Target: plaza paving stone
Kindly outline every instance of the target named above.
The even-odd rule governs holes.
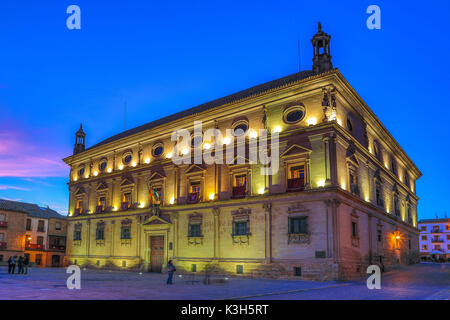
[[[66,281],[69,276],[64,268],[32,268],[29,275],[8,275],[6,267],[0,267],[0,299],[28,299],[32,300],[51,299],[63,300],[82,299],[185,299],[193,300],[202,299],[256,299],[260,300],[271,299],[430,299],[450,299],[450,264],[445,268],[439,265],[415,265],[388,272],[382,276],[382,290],[368,290],[365,284],[365,279],[348,282],[322,282],[286,280],[252,279],[236,277],[230,277],[227,283],[206,285],[201,283],[193,284],[186,281],[186,276],[174,278],[174,285],[165,285],[166,274],[143,273],[126,271],[114,271],[81,269],[81,290],[69,290],[66,286]],[[202,281],[202,276],[198,275],[197,279]]]

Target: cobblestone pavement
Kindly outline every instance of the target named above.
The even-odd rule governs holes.
[[[444,270],[438,265],[417,265],[390,272],[382,276],[382,290],[368,290],[365,284],[365,279],[351,282],[319,282],[307,281],[230,278],[227,283],[206,285],[200,284],[192,284],[186,281],[186,276],[181,277],[175,276],[174,285],[169,286],[165,285],[166,275],[123,271],[81,270],[81,290],[69,290],[66,286],[66,281],[69,275],[64,269],[38,268],[31,269],[29,275],[8,275],[6,268],[0,267],[0,299],[56,299],[60,300],[73,299],[227,299],[235,298],[242,299],[450,299],[450,264]],[[201,280],[202,276],[198,276],[196,280]]]
[[[381,284],[381,289],[377,289],[369,290],[366,285],[366,279],[351,282],[346,286],[317,290],[311,290],[285,294],[279,294],[262,297],[252,297],[247,299],[296,300],[327,300],[331,299],[344,300],[450,300],[450,264],[423,264],[404,267],[400,269],[388,272],[382,275]]]

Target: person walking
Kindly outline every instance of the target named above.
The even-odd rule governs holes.
[[[167,265],[168,275],[167,284],[172,284],[173,275],[176,270],[175,266],[172,264],[172,260],[169,260]]]
[[[29,255],[25,255],[24,262],[23,261],[24,269],[25,270],[23,270],[25,274],[28,274],[29,259]]]
[[[18,259],[18,274],[23,274],[24,271],[23,268],[24,259],[21,255]]]

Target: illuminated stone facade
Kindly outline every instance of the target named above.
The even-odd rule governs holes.
[[[332,69],[328,36],[321,29],[314,38],[314,69],[320,72],[304,71],[219,99],[125,132],[86,149],[83,129],[77,131],[74,155],[63,160],[71,167],[69,189],[70,193],[68,237],[68,262],[99,267],[135,268],[148,271],[160,271],[171,258],[180,272],[221,273],[267,277],[294,277],[322,280],[353,277],[364,274],[369,264],[380,264],[385,268],[414,259],[418,252],[417,201],[415,182],[422,174],[382,124],[336,68]],[[171,141],[172,131],[182,128],[193,131],[194,121],[202,121],[203,129],[216,128],[225,134],[225,130],[240,127],[247,131],[247,148],[253,132],[263,129],[279,133],[279,171],[273,175],[262,175],[260,169],[264,165],[251,163],[246,157],[228,164],[175,165],[172,160],[175,141]],[[228,144],[226,138],[215,143]]]

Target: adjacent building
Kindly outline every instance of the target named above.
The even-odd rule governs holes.
[[[31,262],[37,266],[50,267],[56,267],[63,266],[66,246],[66,242],[67,222],[66,217],[47,207],[41,207],[35,204],[5,200],[0,200],[0,261],[7,261],[10,256],[21,256],[28,255]]]
[[[395,265],[415,262],[418,256],[417,197],[415,184],[421,172],[376,116],[333,64],[330,49],[330,36],[323,32],[319,23],[318,33],[311,40],[313,48],[313,68],[256,86],[120,133],[86,149],[83,128],[77,132],[73,154],[63,160],[70,166],[68,234],[68,258],[70,263],[98,267],[134,268],[161,273],[170,258],[180,272],[206,272],[249,276],[290,277],[325,280],[330,279],[346,279],[366,274],[366,266],[377,263],[385,269]],[[193,161],[189,164],[175,162],[174,157],[180,155],[194,160],[197,151],[205,157],[212,153],[224,162]],[[189,132],[188,147],[178,148],[171,138],[173,131],[183,128]],[[270,163],[253,159],[251,151],[266,144],[270,147],[257,158],[271,157]],[[233,149],[233,156],[227,158],[219,152],[220,148]],[[202,134],[214,128],[221,134],[209,136]],[[196,131],[194,121],[202,121],[202,131]],[[277,159],[279,168],[266,175],[268,167],[274,167]]]
[[[422,260],[446,261],[450,261],[450,218],[437,218],[435,219],[424,219],[419,221],[420,241],[420,255]]]

